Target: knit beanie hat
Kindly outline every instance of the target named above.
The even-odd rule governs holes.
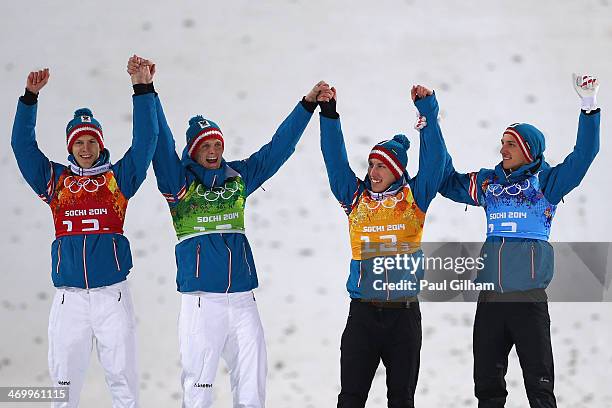
[[[368,159],[377,159],[383,162],[391,171],[394,175],[396,180],[401,178],[407,166],[407,151],[410,145],[408,138],[402,134],[398,134],[393,137],[393,139],[380,142],[373,147],[369,155]]]
[[[223,147],[224,143],[223,135],[218,125],[211,121],[206,119],[200,115],[192,117],[189,121],[189,127],[186,132],[187,146],[188,154],[193,160],[193,155],[204,141],[214,139],[221,141]]]
[[[66,142],[68,151],[71,155],[74,142],[80,137],[84,135],[90,135],[96,138],[102,151],[104,148],[104,142],[102,128],[99,122],[94,118],[90,109],[86,108],[80,108],[74,112],[74,118],[68,122],[66,129]]]
[[[532,162],[542,155],[545,149],[545,138],[541,131],[532,125],[524,123],[514,123],[507,127],[503,134],[512,137],[518,145],[527,161],[530,163]]]

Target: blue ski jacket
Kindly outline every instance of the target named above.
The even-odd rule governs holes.
[[[407,184],[411,190],[417,206],[424,214],[437,193],[441,185],[444,167],[440,165],[447,155],[442,133],[437,120],[439,109],[435,94],[414,102],[420,114],[427,118],[427,126],[420,131],[419,169],[417,175],[411,178],[405,170],[404,176],[389,187],[387,191],[394,191]],[[341,126],[340,119],[333,119],[320,115],[321,147],[332,193],[339,202],[348,217],[362,195],[372,188],[368,175],[362,181],[354,173],[349,164]],[[360,283],[369,279],[359,274],[370,273],[367,267],[362,268],[362,260],[351,259],[346,287],[351,298],[370,298],[371,288],[364,288]],[[412,295],[418,294],[418,280],[422,279],[424,274],[423,269],[420,265],[415,273],[417,281],[416,289]],[[419,258],[424,254],[420,250],[411,255]]]
[[[70,287],[87,289],[111,285],[125,280],[133,265],[128,239],[123,234],[111,233],[86,234],[62,236],[54,240],[51,247],[51,274],[54,287]],[[26,181],[45,203],[50,204],[56,191],[55,187],[61,175],[69,166],[50,161],[38,148],[35,133],[37,109],[38,103],[29,106],[20,100],[17,107],[12,133],[11,144],[19,168]],[[120,161],[110,165],[119,189],[127,200],[134,195],[144,180],[153,155],[158,135],[158,130],[153,92],[133,97],[133,136],[131,146]],[[103,166],[110,164],[110,155],[105,148],[95,166]],[[71,154],[68,161],[77,164]]]
[[[465,174],[456,172],[449,154],[447,155],[443,182],[440,189],[442,195],[454,201],[474,206],[482,206],[486,211],[487,201],[485,196],[490,185],[495,185],[495,193],[510,189],[512,196],[527,184],[526,179],[539,181],[538,197],[548,202],[548,231],[557,204],[571,191],[580,184],[599,150],[600,114],[599,110],[580,113],[576,144],[572,153],[567,156],[563,162],[553,167],[549,166],[544,159],[544,136],[538,131],[534,133],[534,138],[530,144],[535,160],[511,172],[505,172],[500,162],[494,169],[481,169],[475,172]],[[535,238],[530,238],[528,234],[519,234],[491,232],[494,228],[496,220],[488,219],[489,233],[480,254],[484,261],[484,267],[477,272],[476,283],[493,283],[497,292],[504,293],[546,288],[552,279],[554,271],[554,253],[546,234],[540,234]],[[514,205],[522,205],[519,192]]]
[[[240,174],[246,186],[247,197],[277,172],[292,154],[313,113],[299,103],[279,127],[270,142],[244,160],[227,162],[223,160],[220,168],[215,170],[206,169],[190,158],[185,147],[181,160],[176,152],[174,139],[165,117],[159,98],[156,98],[156,105],[160,134],[153,158],[153,166],[157,180],[158,189],[166,199],[171,210],[177,206],[184,196],[184,191],[196,181],[209,188],[222,185],[228,176],[227,167]],[[251,247],[245,234],[229,232],[193,236],[178,242],[175,247],[177,269],[176,282],[178,291],[183,293],[198,291],[221,293],[243,292],[251,290],[259,286]]]

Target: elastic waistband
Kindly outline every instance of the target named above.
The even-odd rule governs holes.
[[[127,279],[123,279],[125,280],[110,285],[85,289],[87,288],[82,288],[65,286],[57,287],[56,290],[59,291],[79,293],[102,292],[108,290],[123,289],[126,287],[130,288]]]
[[[478,299],[478,303],[497,302],[547,302],[548,298],[545,289],[532,289],[532,290],[508,292],[484,291],[480,291]]]
[[[372,299],[355,298],[351,299],[351,303],[363,303],[376,308],[391,309],[408,309],[415,306],[418,302],[418,298],[416,296],[412,297],[407,297],[400,300],[387,301],[383,301]]]
[[[252,300],[254,299],[254,295],[253,291],[226,293],[205,292],[201,291],[196,291],[192,292],[187,292],[181,293],[182,297],[185,299],[193,300],[197,301],[198,298],[209,302],[222,303],[236,303],[246,300],[244,299]]]

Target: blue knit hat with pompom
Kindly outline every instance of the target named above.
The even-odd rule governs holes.
[[[390,140],[383,141],[376,144],[372,149],[369,155],[368,159],[377,159],[383,162],[391,171],[397,180],[402,176],[406,168],[408,159],[407,152],[410,146],[410,142],[406,136],[402,134],[397,134]]]
[[[224,145],[223,135],[218,125],[214,122],[205,118],[200,115],[192,117],[189,121],[189,127],[186,132],[188,155],[193,159],[193,154],[197,151],[199,147],[205,140],[216,139],[221,141],[222,145]]]
[[[101,124],[94,118],[91,110],[87,108],[80,108],[75,111],[73,119],[68,122],[66,129],[66,140],[68,152],[72,154],[72,147],[75,141],[80,137],[84,135],[90,135],[96,138],[100,146],[100,150],[104,150],[104,142]]]

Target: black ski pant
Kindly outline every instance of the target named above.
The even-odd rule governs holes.
[[[550,320],[547,302],[478,302],[473,335],[474,371],[475,394],[479,401],[478,408],[504,408],[507,395],[505,376],[508,365],[508,356],[511,349],[515,345],[523,373],[523,377],[530,408],[556,408],[556,400],[553,392],[554,384],[554,369],[550,333]]]
[[[420,361],[420,351],[422,339],[421,318],[418,302],[407,303],[405,308],[396,308],[378,307],[371,303],[364,303],[355,299],[351,301],[349,314],[341,342],[341,391],[338,397],[337,408],[364,408],[377,367],[381,359],[386,369],[387,399],[389,408],[413,408]]]

